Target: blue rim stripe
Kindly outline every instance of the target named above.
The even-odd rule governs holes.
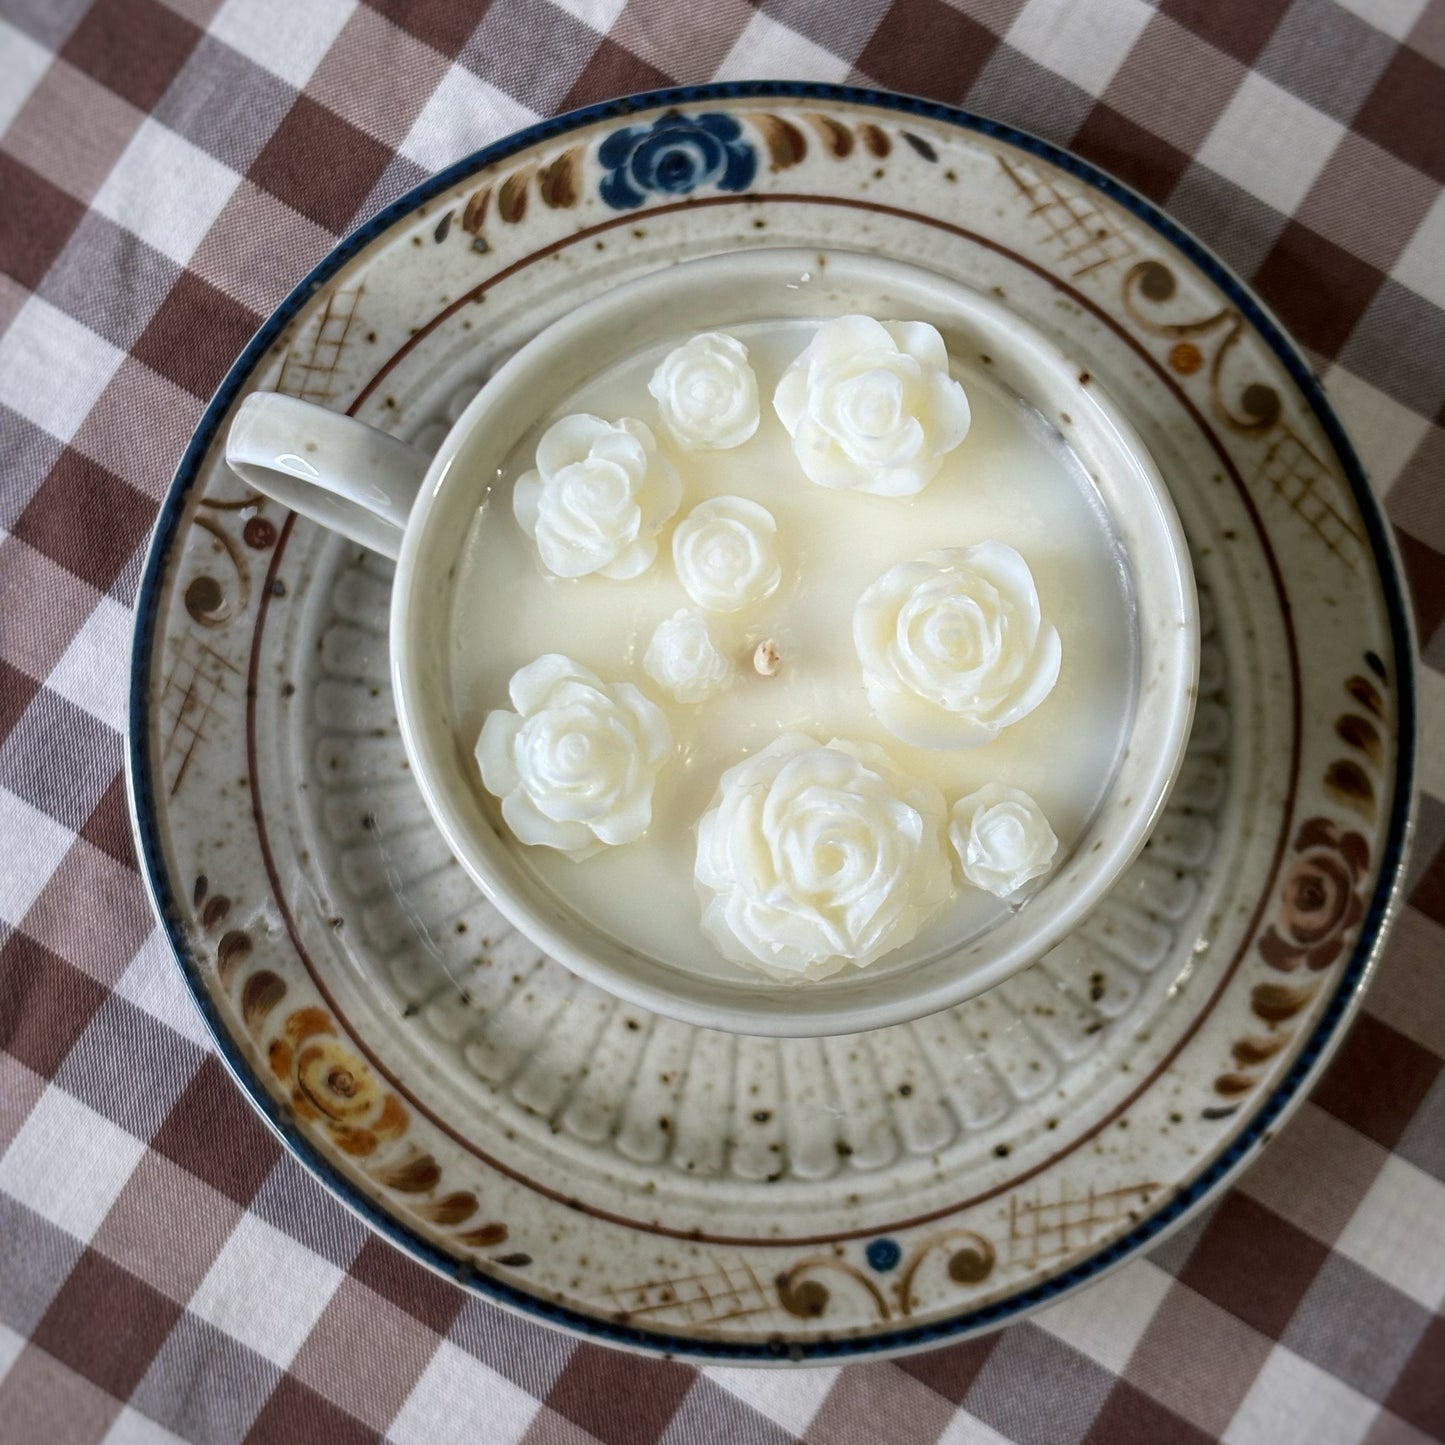
[[[1387,522],[1352,446],[1313,373],[1273,317],[1228,268],[1145,198],[1084,160],[1024,131],[935,102],[859,88],[802,82],[737,82],[673,88],[596,104],[534,125],[471,155],[414,188],[347,237],[296,287],[242,352],[207,407],[159,512],[137,597],[129,709],[127,781],[132,823],[148,888],[195,1002],[237,1084],[284,1144],[327,1189],[387,1239],[419,1261],[500,1304],[592,1338],[654,1353],[704,1359],[765,1362],[827,1360],[937,1345],[990,1328],[1078,1287],[1141,1249],[1206,1202],[1213,1189],[1241,1167],[1313,1078],[1359,1001],[1394,908],[1409,831],[1417,739],[1413,627]],[[380,1210],[338,1172],[291,1123],[256,1079],[215,1009],[185,934],[183,915],[171,889],[156,809],[149,746],[149,690],[166,563],[191,488],[224,416],[259,361],[300,309],[329,278],[392,225],[481,168],[581,126],[669,105],[763,97],[859,104],[954,125],[1024,150],[1068,173],[1132,212],[1183,254],[1223,291],[1268,344],[1312,409],[1345,471],[1377,562],[1394,646],[1392,681],[1398,701],[1398,768],[1379,876],[1358,940],[1322,1016],[1293,1065],[1233,1143],[1189,1187],[1112,1245],[1040,1285],[938,1322],[862,1337],[799,1343],[710,1341],[649,1332],[588,1316],[472,1270]]]

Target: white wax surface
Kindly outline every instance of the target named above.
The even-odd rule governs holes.
[[[688,970],[738,977],[701,933],[693,873],[696,825],[725,769],[787,730],[880,743],[900,768],[939,787],[948,803],[996,779],[1035,797],[1060,839],[1059,863],[1066,858],[1106,791],[1133,708],[1138,649],[1124,564],[1102,505],[1056,432],[979,370],[954,365],[973,407],[972,430],[919,496],[898,500],[823,489],[802,476],[770,401],[777,379],[809,340],[814,323],[788,320],[735,326],[758,376],[764,416],[754,440],[733,451],[690,453],[666,439],[646,383],[659,360],[681,336],[604,370],[537,426],[495,477],[476,477],[478,513],[457,569],[452,607],[451,687],[460,745],[470,755],[488,710],[507,706],[511,674],[545,652],[563,652],[607,680],[630,680],[667,712],[679,753],[659,776],[652,827],[642,840],[575,862],[547,848],[516,847],[538,879],[596,927],[629,947]],[[1018,549],[1033,571],[1044,615],[1060,630],[1063,658],[1058,684],[1041,706],[985,747],[952,753],[913,748],[892,737],[872,716],[851,637],[853,604],[869,584],[898,561],[993,538]],[[684,480],[683,507],[662,534],[657,564],[637,581],[547,576],[511,513],[511,483],[532,464],[537,436],[556,416],[575,411],[640,418],[654,428]],[[699,705],[676,704],[646,675],[641,662],[656,625],[689,602],[672,570],[671,527],[701,500],[739,494],[763,504],[777,520],[783,583],[768,600],[737,614],[710,617],[715,639],[739,664],[737,685]],[[1006,905],[978,890],[962,888],[912,943],[870,966],[873,972],[897,967],[963,943],[1001,916]],[[771,637],[782,659],[776,676],[759,677],[751,664],[756,645]],[[478,795],[500,816],[477,777]]]

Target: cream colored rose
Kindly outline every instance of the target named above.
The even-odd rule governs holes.
[[[911,940],[925,919],[950,895],[950,869],[943,840],[945,805],[936,788],[902,775],[879,747],[836,740],[825,746],[806,734],[791,731],[724,773],[710,807],[699,823],[695,877],[703,903],[702,928],[726,959],[783,980],[824,978],[849,964],[864,966]]]
[[[736,674],[732,662],[716,645],[704,615],[695,609],[682,608],[657,626],[644,656],[643,667],[650,677],[681,703],[697,703],[732,685]]]
[[[558,576],[571,578],[594,574],[618,580],[634,578],[650,568],[658,550],[657,534],[679,508],[682,484],[673,465],[657,451],[656,437],[644,423],[627,417],[614,424],[584,412],[561,418],[544,432],[537,449],[535,468],[517,479],[513,499],[514,514],[523,532],[535,541],[544,566]]]
[[[723,496],[698,504],[674,530],[672,547],[676,574],[688,596],[700,607],[712,612],[733,612],[764,599],[777,589],[782,576],[776,548],[777,525],[769,510],[743,497]]]
[[[964,441],[972,416],[963,387],[950,377],[946,347],[937,329],[923,322],[880,322],[865,316],[847,316],[820,324],[811,342],[782,377],[774,394],[774,408],[793,440],[794,451],[806,476],[822,486],[900,498],[918,493],[936,476],[946,455]]]
[[[986,743],[1037,707],[1055,686],[1062,660],[1059,632],[1043,619],[1031,570],[1017,551],[1001,542],[987,541],[972,546],[938,551],[894,567],[867,588],[854,607],[853,635],[869,699],[881,723],[898,738],[918,746],[939,749],[972,748]]]
[[[735,448],[753,437],[760,420],[756,378],[748,360],[747,348],[737,339],[719,332],[700,333],[671,351],[658,366],[649,383],[650,394],[657,399],[665,428],[680,445],[692,450],[717,450]]]
[[[576,859],[641,838],[651,823],[655,776],[673,752],[673,737],[664,713],[629,683],[607,683],[562,654],[546,654],[516,672],[508,687],[515,711],[495,709],[487,715],[475,752],[486,789],[501,800],[502,816],[520,843],[552,847]]]
[[[953,804],[948,834],[966,881],[1003,899],[1050,869],[1058,847],[1058,840],[1037,802],[1027,792],[994,782]]]

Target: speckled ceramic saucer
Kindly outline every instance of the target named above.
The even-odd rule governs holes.
[[[438,176],[342,245],[266,324],[210,406],[164,507],[141,593],[134,664],[130,778],[142,861],[186,978],[242,1086],[303,1162],[396,1244],[479,1292],[552,1323],[641,1349],[741,1360],[805,1360],[918,1348],[992,1327],[1059,1296],[1142,1248],[1220,1189],[1307,1089],[1356,1007],[1390,911],[1406,836],[1414,722],[1409,625],[1385,529],[1353,454],[1304,364],[1268,315],[1208,254],[1149,206],[1068,155],[1000,127],[923,102],[810,86],[763,84],[672,92],[583,111],[516,136]],[[385,631],[390,566],[251,495],[222,465],[218,443],[237,398],[260,387],[319,401],[428,445],[503,357],[574,302],[682,257],[759,244],[876,250],[992,290],[1065,347],[1123,403],[1168,479],[1190,538],[1206,617],[1199,707],[1187,763],[1161,828],[1125,881],[1076,938],[1006,986],[923,1022],[840,1038],[786,1041],[733,1036],[649,1016],[580,982],[503,924],[452,860],[408,776],[389,691]]]

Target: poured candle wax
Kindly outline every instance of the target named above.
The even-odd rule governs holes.
[[[746,345],[762,402],[760,425],[747,443],[726,450],[688,451],[664,426],[648,384],[659,363],[685,336],[648,348],[601,371],[534,427],[491,479],[477,478],[479,509],[455,576],[451,615],[451,687],[460,749],[470,755],[489,711],[509,708],[508,680],[544,654],[560,652],[607,681],[631,683],[666,713],[677,748],[657,777],[651,825],[641,839],[575,860],[547,847],[513,845],[527,870],[590,924],[630,948],[690,971],[735,978],[739,972],[704,935],[694,872],[697,827],[725,771],[788,732],[881,746],[897,769],[938,789],[948,806],[994,782],[1023,790],[1036,801],[1059,840],[1058,862],[1067,856],[1106,792],[1133,712],[1138,652],[1127,570],[1103,506],[1061,438],[1036,413],[994,383],[976,357],[950,358],[972,406],[972,426],[930,483],[914,496],[886,496],[822,487],[805,476],[771,401],[779,379],[812,339],[818,323],[782,319],[734,326],[728,332]],[[1057,684],[1040,705],[984,745],[962,750],[911,746],[885,729],[870,703],[853,637],[854,606],[869,587],[899,563],[988,541],[1001,542],[1023,555],[1036,585],[1043,615],[1058,631],[1063,656]],[[554,420],[573,413],[641,420],[682,482],[681,504],[659,534],[656,562],[632,580],[550,575],[513,514],[515,480],[535,467],[538,440]],[[768,595],[732,613],[706,613],[711,636],[735,665],[732,684],[698,703],[680,703],[642,665],[658,625],[692,604],[673,565],[672,534],[700,504],[719,497],[745,497],[771,514],[781,581]],[[910,942],[869,966],[883,972],[961,945],[1003,917],[1009,905],[955,876],[953,891]],[[753,665],[758,645],[770,640],[779,658],[771,676]],[[477,778],[478,795],[495,817],[499,806]]]

